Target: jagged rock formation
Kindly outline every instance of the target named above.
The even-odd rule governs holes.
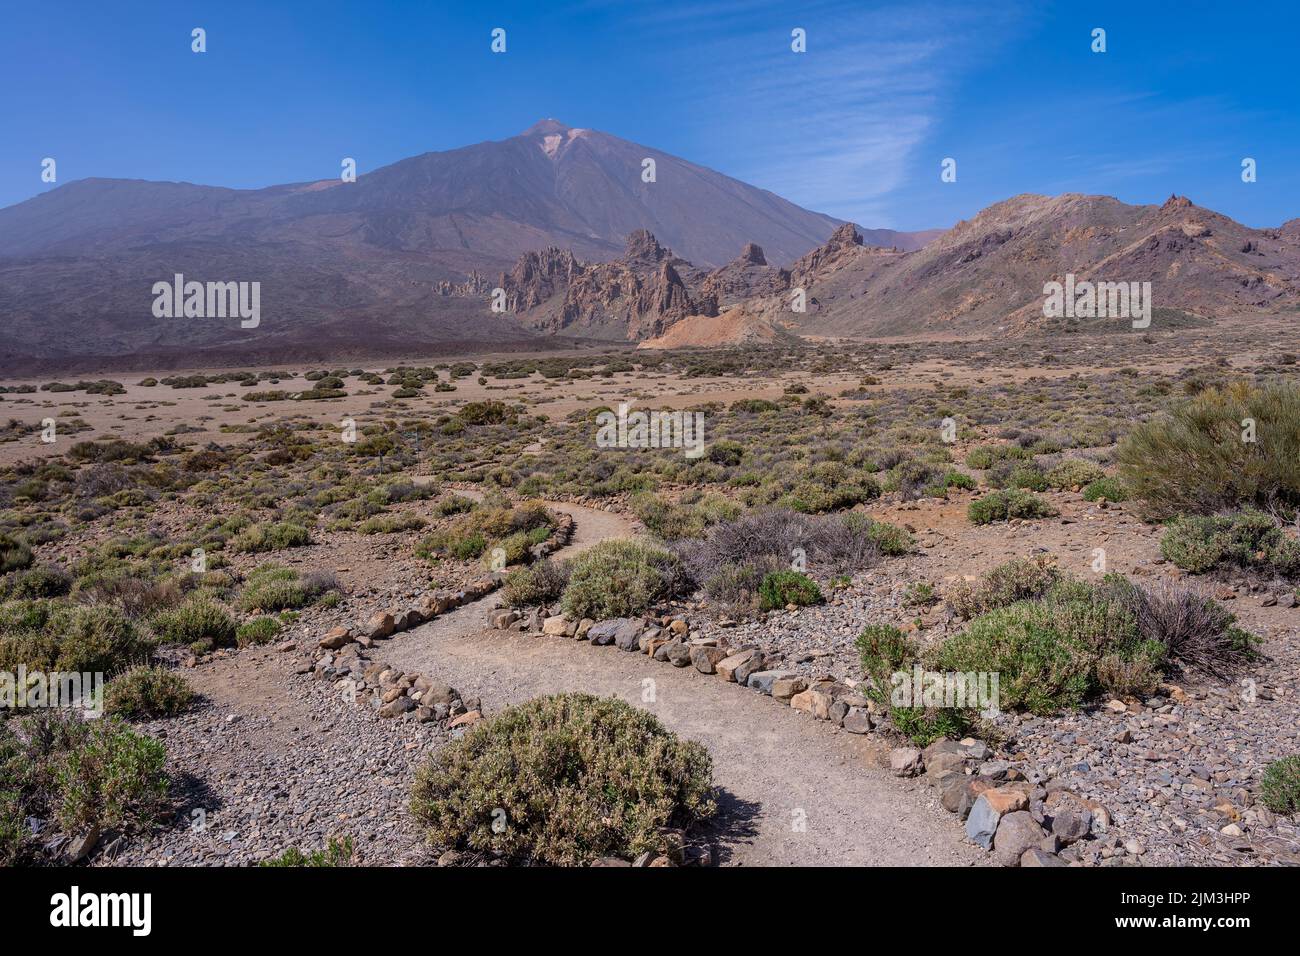
[[[659,334],[688,315],[717,313],[717,299],[697,288],[705,274],[661,245],[653,234],[643,228],[629,234],[623,255],[606,263],[582,263],[566,250],[553,249],[523,255],[509,273],[502,273],[499,286],[506,291],[507,305],[531,329],[543,332],[636,342]]]

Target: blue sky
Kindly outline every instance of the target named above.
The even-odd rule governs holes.
[[[1289,3],[979,3],[769,2],[738,0],[555,3],[216,2],[0,2],[0,207],[42,192],[41,160],[55,157],[60,183],[91,176],[178,180],[246,188],[337,176],[341,157],[356,156],[361,173],[411,155],[509,136],[548,116],[651,145],[774,191],[800,204],[869,226],[909,229],[946,226],[1017,192],[1104,192],[1130,202],[1159,202],[1175,191],[1253,226],[1271,226],[1300,215],[1300,113],[1294,69],[1300,5]],[[495,56],[488,48],[493,27],[507,29],[507,53]],[[208,52],[191,53],[190,30],[207,29]],[[1258,182],[1241,182],[1241,158],[1257,159]],[[790,30],[807,30],[807,53],[790,52]],[[957,159],[957,182],[939,181],[944,157]],[[1094,27],[1106,29],[1107,53],[1089,50]]]

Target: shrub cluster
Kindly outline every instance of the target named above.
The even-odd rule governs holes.
[[[0,721],[0,827],[0,866],[31,861],[40,852],[26,819],[51,820],[66,833],[77,834],[93,828],[131,831],[155,824],[166,811],[169,781],[164,771],[165,749],[159,741],[135,733],[116,719],[86,720],[51,713]]]
[[[168,717],[184,712],[193,701],[194,693],[185,678],[166,668],[155,666],[141,666],[129,670],[110,681],[105,691],[105,709],[108,714],[130,720]]]
[[[1053,516],[1058,513],[1051,504],[1032,493],[1021,489],[1010,489],[1003,491],[993,491],[982,497],[971,502],[968,507],[968,518],[975,524],[982,524],[1013,519],[1034,519]]]
[[[1207,517],[1185,516],[1173,519],[1167,526],[1160,545],[1162,556],[1184,570],[1194,573],[1202,573],[1224,565],[1253,569],[1288,576],[1300,575],[1300,540],[1286,534],[1276,520],[1262,512],[1247,508],[1242,511]]]

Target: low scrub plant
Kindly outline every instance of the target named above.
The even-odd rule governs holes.
[[[1053,516],[1059,512],[1049,503],[1031,492],[1018,489],[1011,489],[1003,491],[993,491],[971,502],[968,507],[968,518],[975,524],[985,524],[1013,519],[1034,519]]]
[[[63,599],[14,600],[0,605],[0,670],[13,672],[22,664],[29,670],[114,674],[148,660],[156,645],[156,641],[115,607],[72,604]]]
[[[671,849],[664,827],[685,827],[714,815],[710,757],[702,744],[678,739],[650,714],[617,699],[569,693],[535,699],[507,709],[475,726],[461,739],[438,750],[416,776],[410,809],[434,846],[503,854],[511,862],[561,866],[580,865],[606,855],[630,859],[644,852],[666,853]],[[493,826],[504,810],[505,827]]]
[[[1184,570],[1194,573],[1202,573],[1224,566],[1250,569],[1290,577],[1300,575],[1300,540],[1288,534],[1272,516],[1250,508],[1213,516],[1181,516],[1169,522],[1160,543],[1162,556]]]
[[[1300,813],[1300,755],[1292,755],[1272,762],[1265,770],[1260,781],[1260,793],[1262,802],[1272,812],[1285,815]]]
[[[569,581],[569,568],[567,562],[545,559],[531,565],[512,569],[504,581],[503,594],[508,605],[517,608],[552,604],[560,599]]]
[[[1290,382],[1257,387],[1244,382],[1218,388],[1208,388],[1165,415],[1137,426],[1119,445],[1116,455],[1122,477],[1148,517],[1162,519],[1181,514],[1204,515],[1244,505],[1280,509],[1291,515],[1300,505],[1300,420],[1300,386]]]
[[[258,866],[277,868],[283,867],[330,868],[349,867],[355,865],[356,854],[354,840],[351,836],[339,837],[330,836],[322,849],[305,852],[296,847],[291,847],[278,856],[260,862]]]
[[[230,542],[230,546],[235,552],[254,553],[269,552],[308,545],[312,543],[308,529],[302,525],[290,522],[256,523],[235,536]]]
[[[814,580],[800,572],[787,569],[769,572],[762,580],[758,589],[761,610],[766,611],[785,608],[789,605],[804,606],[820,603],[823,599],[820,589]]]
[[[142,666],[128,670],[109,682],[105,690],[105,709],[107,714],[129,720],[151,719],[174,716],[188,709],[194,699],[194,692],[184,677],[166,668],[157,666]]]
[[[41,860],[41,841],[34,838],[25,820],[32,817],[51,821],[64,833],[75,835],[94,829],[133,832],[157,824],[168,811],[169,779],[164,771],[165,749],[159,741],[137,734],[115,717],[92,721],[52,712],[0,721],[0,863],[5,866]]]
[[[638,614],[681,593],[687,581],[681,561],[675,554],[642,542],[624,539],[602,541],[571,561],[569,580],[563,593],[561,604],[565,613],[572,619],[591,618],[597,620]]]
[[[237,629],[237,623],[224,606],[203,593],[196,593],[174,608],[158,612],[149,622],[158,638],[165,644],[179,644],[205,650],[234,646]]]
[[[1015,559],[993,568],[977,583],[959,582],[945,594],[946,601],[956,614],[965,619],[1020,601],[1040,597],[1061,579],[1061,572],[1053,560],[1045,555],[1030,559]]]

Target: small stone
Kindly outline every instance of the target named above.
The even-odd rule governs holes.
[[[791,697],[790,704],[793,709],[809,713],[816,719],[823,720],[829,718],[829,711],[833,701],[829,694],[815,689],[808,689]]]
[[[739,667],[750,661],[758,651],[751,649],[732,654],[716,664],[716,673],[726,681],[733,682],[737,680],[735,673]]]
[[[354,639],[349,628],[340,626],[330,629],[319,641],[319,647],[328,650],[337,650],[352,642]]]
[[[890,769],[896,776],[913,776],[921,772],[923,768],[921,751],[915,748],[902,747],[893,749],[890,754]]]
[[[457,727],[471,725],[482,719],[482,715],[480,711],[476,710],[470,710],[451,720],[448,724],[448,729],[453,729]]]
[[[855,734],[866,734],[872,730],[872,720],[866,708],[850,707],[844,717],[842,724],[845,731]]]
[[[383,704],[379,710],[379,716],[387,718],[394,718],[415,709],[417,705],[410,697],[404,696],[399,696],[392,700]]]
[[[690,650],[691,661],[698,672],[706,674],[714,674],[719,662],[727,657],[727,652],[716,647],[708,646],[694,646]]]
[[[1059,857],[1040,848],[1029,848],[1021,856],[1018,864],[1022,867],[1067,867],[1067,863]]]
[[[362,632],[372,640],[385,638],[393,634],[395,627],[395,620],[392,614],[384,612],[376,612],[367,622]]]
[[[564,615],[559,615],[546,618],[542,627],[542,633],[549,636],[567,636],[571,627],[571,623]]]

